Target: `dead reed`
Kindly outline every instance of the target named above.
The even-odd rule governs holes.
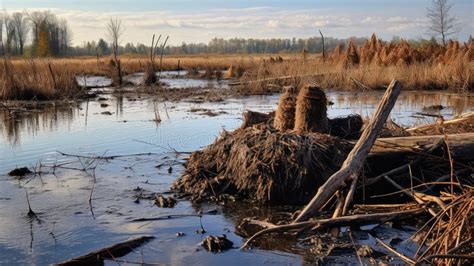
[[[46,100],[76,98],[84,96],[85,92],[80,88],[75,77],[74,72],[71,72],[61,64],[55,64],[45,60],[33,60],[23,61],[20,65],[7,59],[3,59],[0,68],[0,99],[4,100],[8,99],[19,100]]]

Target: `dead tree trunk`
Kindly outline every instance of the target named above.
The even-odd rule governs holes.
[[[372,119],[362,134],[359,140],[354,147],[343,164],[340,170],[334,174],[318,189],[317,193],[306,207],[302,211],[294,221],[294,223],[305,221],[311,216],[315,214],[331,197],[336,191],[344,187],[349,182],[357,179],[363,167],[365,161],[378,135],[389,115],[401,91],[401,86],[399,82],[395,80],[393,80],[387,89]]]
[[[321,34],[322,42],[322,53],[323,63],[324,63],[326,58],[325,51],[325,42],[324,37],[321,31],[322,30],[319,30],[320,36]]]

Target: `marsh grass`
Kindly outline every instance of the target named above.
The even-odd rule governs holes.
[[[153,68],[147,55],[122,55],[120,61],[122,75],[144,72],[149,69],[172,70],[188,70],[191,76],[202,78],[239,78],[243,85],[234,91],[241,94],[260,94],[280,92],[283,86],[288,85],[299,87],[305,84],[316,84],[324,88],[349,90],[372,89],[382,89],[394,78],[400,80],[406,90],[433,90],[472,91],[474,87],[474,80],[472,76],[474,65],[474,42],[464,43],[452,41],[445,47],[431,44],[413,48],[405,41],[394,43],[383,42],[374,35],[362,46],[358,48],[354,42],[350,42],[347,48],[340,45],[323,60],[322,55],[305,53],[276,55],[268,54],[255,55],[241,54],[228,55],[224,54],[165,56],[160,67],[160,60],[153,60]],[[113,72],[114,66],[110,64],[110,57],[75,57],[73,58],[41,59],[26,60],[22,59],[3,59],[0,65],[0,99],[43,100],[71,98],[83,96],[86,92],[76,84],[75,75],[96,75],[113,77],[119,73]],[[206,70],[202,76],[197,70]],[[279,77],[286,77],[283,81]],[[227,70],[224,74],[221,70]]]
[[[47,60],[25,60],[20,62],[3,59],[0,68],[0,99],[23,100],[43,100],[66,99],[81,97],[85,95],[84,91],[80,87],[77,83],[74,72],[70,70],[64,65],[58,62],[53,63]]]
[[[357,47],[354,42],[350,42],[347,49],[339,44],[324,62],[320,55],[307,56],[295,55],[281,62],[269,60],[263,60],[247,69],[242,79],[244,85],[240,86],[240,93],[247,94],[274,92],[275,88],[287,85],[301,86],[306,83],[317,84],[324,88],[350,90],[357,89],[383,89],[394,77],[401,81],[405,89],[414,90],[439,90],[470,91],[474,90],[474,79],[472,75],[474,66],[474,42],[464,43],[450,41],[447,47],[436,45],[427,45],[417,48],[413,48],[404,40],[397,44],[383,42],[374,35],[361,47]],[[283,77],[286,79],[277,79]]]

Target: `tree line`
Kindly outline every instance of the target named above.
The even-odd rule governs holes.
[[[10,13],[6,12],[0,13],[0,55],[15,56],[30,56],[34,57],[57,56],[67,55],[71,46],[72,34],[68,26],[66,19],[59,18],[49,11],[18,12]]]
[[[81,46],[71,47],[72,33],[69,29],[66,19],[58,18],[49,11],[15,12],[10,14],[5,11],[0,16],[0,55],[7,55],[33,57],[58,56],[91,55],[97,56],[113,54],[114,51],[121,54],[141,54],[145,55],[150,53],[150,47],[141,43],[128,43],[122,45],[116,40],[109,43],[103,39],[86,42]],[[257,53],[291,53],[296,52],[319,53],[323,52],[323,38],[318,36],[304,39],[300,38],[249,39],[237,38],[225,39],[216,37],[207,43],[183,43],[179,45],[169,45],[163,48],[163,54],[197,54],[230,53],[252,54]],[[453,5],[449,0],[431,0],[431,4],[427,10],[427,16],[431,22],[427,32],[439,38],[441,44],[446,45],[448,38],[457,32],[458,28],[457,20],[450,12]],[[325,51],[331,51],[339,44],[346,44],[352,39],[357,45],[361,45],[368,39],[354,37],[342,39],[327,37],[324,40]],[[437,42],[434,36],[429,40],[407,40],[414,48],[426,42],[433,43]],[[395,36],[391,42],[400,42],[400,37]],[[162,47],[158,46],[155,52],[160,55]],[[116,22],[122,22],[116,18]]]

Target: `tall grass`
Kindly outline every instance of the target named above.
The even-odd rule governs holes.
[[[376,89],[384,88],[394,77],[401,81],[405,89],[420,90],[447,89],[455,91],[474,91],[474,79],[472,74],[474,66],[474,41],[463,44],[451,40],[446,47],[433,44],[415,48],[411,47],[404,39],[399,43],[387,43],[377,39],[374,34],[361,48],[351,41],[346,49],[339,44],[324,63],[321,56],[314,56],[308,59],[301,56],[295,56],[282,62],[273,62],[269,60],[261,61],[246,71],[242,81],[241,91],[246,94],[272,92],[276,87],[284,85],[301,85],[305,83],[317,83],[325,88],[344,89],[348,90],[355,89],[365,89],[369,88]],[[292,79],[275,79],[289,76],[296,77]],[[264,80],[261,82],[253,82],[257,80]]]
[[[25,60],[20,63],[6,59],[3,59],[0,66],[0,99],[23,100],[48,100],[74,98],[83,95],[83,92],[77,83],[74,72],[70,71],[67,67],[59,63],[54,63],[44,60]]]
[[[153,69],[172,70],[185,69],[192,70],[205,70],[210,77],[221,78],[219,70],[230,69],[224,74],[224,78],[239,77],[244,85],[240,87],[240,92],[246,94],[256,94],[279,91],[282,85],[301,85],[307,83],[317,83],[324,88],[345,89],[381,89],[393,78],[400,79],[405,89],[447,89],[457,91],[474,91],[474,80],[472,74],[474,66],[474,42],[462,43],[452,41],[445,47],[433,44],[416,48],[412,47],[405,41],[390,43],[379,40],[374,34],[363,46],[357,47],[354,42],[350,42],[347,49],[340,45],[323,61],[321,55],[309,54],[305,52],[300,54],[265,55],[196,55],[168,56],[163,58],[162,67],[155,60]],[[75,75],[93,75],[112,76],[110,57],[76,57],[72,58],[27,60],[21,59],[3,59],[0,65],[0,100],[10,99],[37,100],[71,98],[84,95],[84,91],[76,84]],[[125,55],[121,57],[121,70],[123,75],[147,71],[151,63],[147,56]],[[294,77],[281,80],[274,80],[280,77]]]

